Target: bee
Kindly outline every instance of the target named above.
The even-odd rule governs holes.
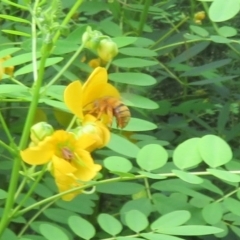
[[[107,97],[103,97],[96,100],[92,103],[92,109],[87,113],[93,114],[98,119],[102,117],[102,115],[107,115],[108,119],[107,124],[111,125],[114,117],[116,118],[117,126],[117,127],[122,128],[126,127],[129,121],[131,116],[129,108],[121,101],[117,98],[116,97],[106,96]]]

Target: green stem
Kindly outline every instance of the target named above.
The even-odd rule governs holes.
[[[21,230],[19,234],[18,233],[18,237],[21,237],[27,229],[32,222],[44,211],[50,206],[54,203],[55,203],[56,200],[52,200],[54,201],[50,202],[43,207],[34,215],[33,216],[24,226]]]
[[[0,121],[4,130],[11,145],[16,147],[16,145],[9,130],[7,125],[2,115],[1,110],[0,112]]]
[[[27,88],[28,87],[16,79],[12,77],[8,78],[13,82],[17,84],[18,85],[20,85]]]
[[[18,197],[25,185],[28,180],[27,176],[26,178],[25,176],[22,181],[18,187],[18,189],[17,189],[14,197],[15,197],[16,200]]]
[[[189,19],[189,17],[187,17],[185,18],[175,26],[172,27],[170,31],[169,31],[158,39],[150,48],[150,49],[157,45],[166,38],[179,28],[179,27]]]
[[[199,39],[189,40],[178,42],[172,44],[166,45],[152,50],[157,51],[158,51],[172,47],[178,46],[181,45],[188,43],[191,43],[203,41],[211,41],[211,40],[210,38],[207,38],[203,39]]]
[[[34,182],[31,187],[28,191],[24,196],[24,197],[18,205],[12,212],[11,215],[14,215],[27,200],[31,195],[35,189],[45,172],[47,167],[47,165],[45,165],[41,172],[37,177],[38,178],[34,180]]]
[[[186,84],[180,80],[176,75],[173,75],[175,74],[171,72],[167,67],[168,66],[166,66],[159,61],[159,65],[168,73],[169,73],[169,75],[179,83],[182,85]]]
[[[87,188],[91,188],[94,186],[100,185],[108,183],[118,182],[123,181],[129,181],[138,179],[142,179],[147,178],[146,176],[142,175],[137,175],[133,177],[118,177],[110,179],[108,179],[96,182],[91,182],[83,186],[70,189],[64,192],[59,193],[46,199],[42,200],[27,207],[17,212],[13,217],[17,217],[22,215],[27,212],[35,208],[54,200],[59,198],[66,194],[73,193],[71,192],[82,190]],[[190,174],[198,176],[209,176],[213,175],[209,172],[204,172],[189,172]],[[173,177],[177,177],[176,174],[172,173],[162,173],[160,174],[155,174],[164,178]],[[240,174],[240,170],[229,171],[228,172],[236,174]]]
[[[73,116],[72,120],[71,121],[66,129],[66,131],[69,131],[73,126],[77,119],[77,116]]]
[[[35,113],[36,108],[38,104],[40,88],[41,88],[43,78],[45,69],[45,63],[49,54],[49,45],[43,45],[42,51],[43,55],[40,62],[39,71],[37,80],[34,85],[33,96],[32,102],[31,102],[26,120],[23,131],[19,146],[20,150],[24,149],[27,145],[30,130]],[[13,168],[12,170],[10,183],[8,191],[8,196],[6,202],[6,203],[0,224],[0,237],[10,221],[9,214],[14,203],[14,197],[16,190],[19,177],[19,172],[22,160],[19,158],[15,158]],[[36,3],[37,5],[37,0]]]
[[[61,24],[62,27],[65,27],[67,25],[71,18],[75,13],[79,7],[83,2],[83,0],[77,0],[73,7],[71,9],[68,13],[65,18]],[[55,35],[53,39],[53,45],[56,42],[60,35],[60,31],[58,31]]]
[[[4,143],[4,142],[0,140],[0,146],[1,146],[5,149],[11,154],[14,156],[18,156],[17,152],[12,149],[14,148],[10,147],[8,147],[10,146]]]
[[[138,30],[138,35],[140,36],[142,33],[144,26],[144,25],[146,21],[149,9],[150,5],[151,7],[152,1],[153,0],[145,0],[145,3],[144,8],[141,15],[140,20],[140,22]]]
[[[236,189],[222,197],[223,198],[220,198],[214,202],[220,202],[227,198],[236,193],[240,190],[240,188],[238,188]]]
[[[79,55],[82,50],[84,47],[84,45],[81,45],[78,49],[70,59],[58,73],[44,88],[43,91],[46,91],[48,87],[49,87],[55,83],[59,78],[67,69],[72,63]]]
[[[146,189],[147,194],[148,198],[152,201],[152,195],[150,189],[149,182],[147,178],[144,178],[145,189]]]

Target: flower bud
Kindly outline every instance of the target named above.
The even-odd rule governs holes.
[[[93,31],[90,26],[88,26],[82,37],[82,42],[86,48],[93,50],[96,50],[100,41],[102,36],[103,36],[101,32],[96,30]]]
[[[31,132],[30,137],[33,143],[36,144],[41,141],[44,140],[45,137],[52,135],[54,131],[53,127],[49,124],[45,122],[39,122],[31,127]]]
[[[200,11],[198,12],[194,15],[194,19],[195,23],[200,24],[201,24],[203,19],[204,19],[206,15],[204,11]]]
[[[97,50],[99,57],[103,60],[107,62],[111,60],[116,56],[118,52],[118,48],[116,43],[114,42],[109,38],[107,39],[102,39],[99,44]]]
[[[91,136],[92,139],[94,139],[95,143],[88,147],[90,148],[86,149],[91,152],[92,151],[97,148],[101,148],[103,147],[109,142],[110,138],[110,134],[109,130],[105,125],[98,121],[96,121],[96,118],[90,115],[86,115],[84,120],[83,125],[71,130],[72,134],[73,132],[77,138],[80,138],[84,136],[84,135],[88,135]]]
[[[10,75],[11,76],[13,75],[14,67],[15,66],[12,66],[4,67],[3,64],[6,60],[10,59],[11,57],[12,56],[8,55],[2,58],[0,58],[0,80],[1,80],[4,74]]]

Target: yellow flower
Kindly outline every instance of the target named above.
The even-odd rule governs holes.
[[[55,179],[55,181],[60,192],[62,192],[79,186],[83,186],[85,182],[92,180],[101,169],[101,165],[95,164],[90,154],[87,149],[92,147],[96,143],[96,139],[95,139],[90,135],[85,134],[78,138],[72,133],[67,132],[62,130],[59,130],[54,132],[51,136],[44,138],[44,140],[39,142],[37,146],[30,147],[21,152],[21,156],[23,160],[27,163],[31,165],[40,165],[50,163],[50,170]],[[69,201],[82,191],[76,191],[69,194],[62,196],[63,200]]]
[[[194,19],[195,23],[200,24],[201,24],[203,19],[205,19],[206,15],[204,11],[200,11],[194,14]]]
[[[2,58],[0,58],[0,81],[2,78],[4,73],[5,74],[12,76],[13,75],[14,67],[15,66],[3,67],[3,63],[7,60],[11,58],[11,57],[12,56],[8,55]]]
[[[83,111],[88,109],[90,105],[96,100],[106,96],[120,98],[120,94],[115,87],[108,83],[108,77],[106,69],[101,67],[96,67],[83,86],[79,80],[73,82],[67,86],[64,92],[64,101],[69,109],[81,120],[85,119],[84,118]]]
[[[97,148],[101,148],[105,146],[106,146],[110,139],[110,133],[108,129],[102,122],[98,121],[97,120],[95,117],[89,114],[87,114],[84,118],[82,125],[77,128],[73,130],[74,134],[78,137],[80,137],[85,134],[90,135],[95,139],[95,144],[92,145],[87,148],[87,150],[91,152]]]
[[[93,68],[95,68],[101,66],[101,59],[100,58],[96,58],[91,60],[88,62],[88,65]]]
[[[98,56],[102,59],[107,62],[112,60],[118,53],[118,48],[116,43],[112,41],[111,37],[106,39],[102,39],[99,43],[97,50]]]

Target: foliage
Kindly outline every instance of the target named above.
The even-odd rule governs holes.
[[[1,175],[0,192],[0,239],[40,240],[65,239],[166,240],[195,239],[238,239],[240,235],[240,162],[239,140],[240,134],[238,81],[239,67],[239,0],[160,1],[76,0],[32,1],[28,0],[20,1],[2,0],[0,4],[1,13],[0,58],[0,127],[0,171]],[[86,113],[95,114],[102,97],[110,96],[122,96],[113,109],[107,105],[93,116],[86,117]],[[77,172],[65,172],[76,156],[81,156]],[[69,148],[59,153],[61,142],[56,135],[67,136]],[[124,114],[127,126],[122,122],[120,113],[115,113],[119,108],[131,113],[130,122]],[[66,165],[55,166],[60,154]],[[107,68],[109,81],[101,78]],[[88,168],[89,175],[81,181],[81,174],[85,175]],[[87,110],[89,103],[93,105],[93,110]],[[89,136],[83,141],[84,133]],[[77,135],[77,140],[71,137]]]

